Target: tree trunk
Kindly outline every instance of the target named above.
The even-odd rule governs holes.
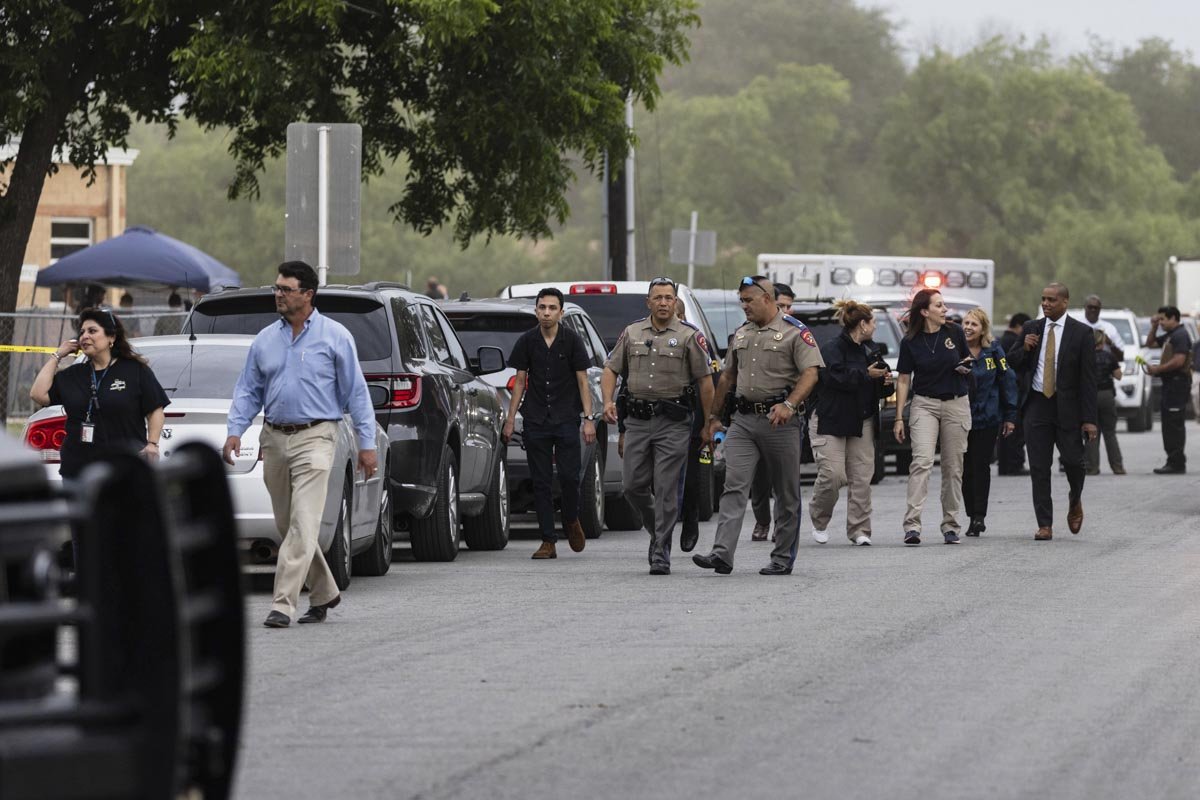
[[[25,252],[48,170],[51,166],[54,147],[58,132],[65,123],[66,111],[58,111],[62,104],[53,102],[28,122],[22,132],[17,155],[8,175],[7,191],[0,198],[0,313],[9,314],[15,310]],[[11,357],[9,353],[0,353],[0,423],[6,422],[9,405],[9,372]],[[11,316],[0,317],[0,344],[13,343],[14,321]]]

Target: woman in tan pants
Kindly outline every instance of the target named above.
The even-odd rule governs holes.
[[[850,299],[835,303],[837,319],[843,324],[842,334],[823,345],[821,350],[825,365],[820,369],[814,413],[809,424],[809,436],[818,469],[810,510],[814,539],[822,544],[828,541],[827,529],[842,486],[848,486],[846,536],[855,545],[871,545],[871,480],[875,467],[875,444],[880,399],[893,393],[890,369],[882,360],[879,348],[872,340],[875,329],[874,309]]]
[[[921,289],[913,298],[908,317],[908,329],[901,345],[898,365],[897,408],[903,411],[911,389],[913,397],[907,425],[913,453],[907,490],[907,508],[903,525],[905,545],[919,545],[921,540],[921,513],[928,491],[929,477],[940,441],[942,482],[941,489],[942,518],[940,528],[945,544],[959,544],[963,462],[972,423],[967,380],[972,362],[962,327],[946,321],[947,309],[940,293]],[[899,443],[906,439],[906,425],[901,412],[894,424],[894,434]]]

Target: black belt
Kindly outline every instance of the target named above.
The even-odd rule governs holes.
[[[678,406],[684,406],[689,409],[683,413],[690,413],[691,398],[687,395],[677,399],[659,400],[645,400],[631,397],[627,398],[626,409],[628,416],[638,419],[647,420],[660,415],[672,416],[679,413],[678,409],[672,410],[673,414],[668,412],[661,404],[668,403]]]
[[[336,422],[339,420],[315,420],[306,423],[286,424],[279,424],[268,421],[265,424],[275,431],[289,435],[301,431],[329,422]]]
[[[751,401],[738,396],[735,401],[735,406],[738,413],[761,415],[767,415],[774,406],[779,404],[786,400],[787,395],[782,395],[775,398],[768,399],[763,401]],[[802,401],[796,408],[796,414],[804,414],[806,410]]]
[[[924,397],[944,402],[954,400],[960,397],[967,396],[951,393],[934,395],[920,394],[918,396]]]

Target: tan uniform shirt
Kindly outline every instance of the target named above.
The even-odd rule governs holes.
[[[761,327],[749,321],[736,330],[733,341],[727,352],[725,369],[735,370],[737,395],[749,401],[758,402],[790,393],[804,370],[810,367],[823,367],[824,362],[812,332],[800,322],[780,313],[772,321]]]
[[[709,357],[695,328],[686,325],[673,317],[662,332],[654,328],[650,318],[640,320],[630,325],[623,331],[606,364],[607,368],[618,374],[627,373],[627,383],[630,397],[641,400],[677,399],[695,381],[712,373]]]

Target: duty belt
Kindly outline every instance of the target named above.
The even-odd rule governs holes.
[[[303,431],[327,422],[337,422],[337,420],[315,420],[306,423],[288,424],[279,424],[268,421],[265,424],[275,431],[288,435]]]
[[[690,398],[686,395],[680,398],[668,400],[645,400],[631,397],[627,398],[627,405],[626,409],[628,416],[643,420],[649,420],[655,416],[668,415],[662,403],[669,403],[684,407],[690,411]]]
[[[735,407],[738,413],[761,415],[767,415],[774,406],[781,403],[786,399],[787,395],[780,395],[780,396],[762,401],[751,401],[741,397],[736,398]],[[797,414],[804,414],[804,404],[802,403],[797,406]]]

